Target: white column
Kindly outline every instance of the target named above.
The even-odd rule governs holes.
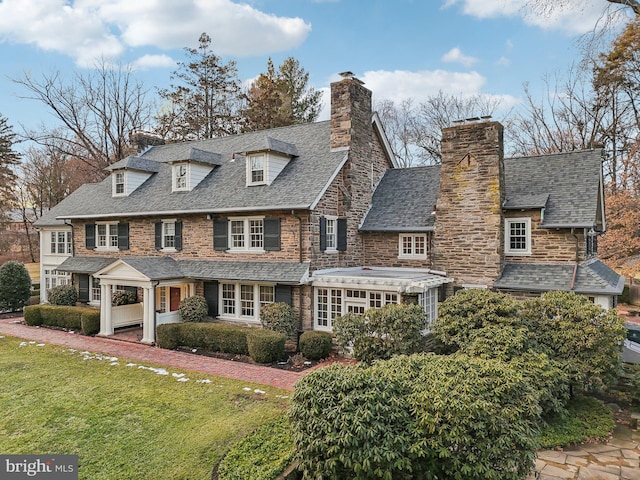
[[[111,301],[112,291],[112,285],[104,283],[102,280],[100,284],[101,292],[101,299],[100,330],[99,334],[104,336],[113,335],[112,316],[112,305]]]
[[[151,344],[155,343],[155,299],[153,287],[143,287],[143,334],[141,342]]]

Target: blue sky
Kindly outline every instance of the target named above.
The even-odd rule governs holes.
[[[27,72],[36,77],[58,70],[65,76],[84,72],[100,57],[134,66],[136,77],[152,90],[168,86],[175,62],[184,59],[182,47],[196,46],[199,35],[205,31],[213,38],[213,50],[225,60],[236,59],[241,80],[248,81],[264,70],[269,55],[277,66],[288,56],[295,56],[310,74],[311,85],[326,91],[339,72],[351,70],[374,92],[374,99],[402,100],[409,97],[418,101],[442,91],[457,95],[483,94],[502,98],[505,111],[523,102],[523,83],[529,82],[533,95],[543,95],[541,79],[545,74],[563,73],[578,56],[577,38],[594,27],[608,4],[605,0],[574,0],[567,3],[581,6],[557,11],[546,19],[533,14],[524,7],[525,0],[253,0],[242,2],[226,0],[0,0],[0,112],[18,132],[22,126],[35,129],[41,122],[52,123],[48,113],[35,102],[19,98],[25,91],[11,81]]]

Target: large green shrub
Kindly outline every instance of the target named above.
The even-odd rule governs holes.
[[[137,298],[137,294],[132,291],[126,290],[117,290],[112,293],[112,306],[120,306],[132,304],[137,303],[138,299]]]
[[[296,331],[295,320],[295,316],[291,306],[281,301],[261,306],[260,311],[260,320],[264,328],[270,330],[284,334],[288,338],[292,336]]]
[[[329,332],[309,331],[302,334],[299,341],[299,349],[301,354],[306,358],[310,360],[320,360],[328,357],[332,350],[333,345],[332,336]]]
[[[9,261],[0,266],[0,311],[8,310],[13,311],[22,309],[27,303],[31,294],[31,280],[28,272],[23,263],[13,261]]]
[[[273,480],[290,464],[295,452],[295,447],[291,433],[289,421],[287,416],[283,416],[265,424],[233,446],[220,463],[218,469],[218,480]]]
[[[615,381],[620,372],[620,353],[626,333],[623,320],[612,310],[606,311],[583,296],[568,292],[548,292],[537,298],[526,301],[522,309],[522,322],[534,335],[537,350],[547,354],[551,359],[559,363],[568,376],[572,386],[585,391],[598,391]]]
[[[395,355],[416,353],[422,351],[423,346],[422,333],[425,328],[425,313],[419,305],[411,304],[400,305],[390,304],[380,309],[369,309],[362,315],[348,314],[334,319],[334,332],[338,345],[344,349],[353,348],[354,357],[358,360],[369,363],[378,359],[387,359]]]
[[[65,328],[72,330],[78,330],[87,335],[93,335],[99,331],[100,321],[100,311],[94,308],[88,307],[63,306],[49,305],[44,304],[25,307],[24,316],[26,325],[37,326],[42,325]]]
[[[47,295],[48,300],[51,305],[68,306],[73,306],[77,303],[78,299],[78,292],[74,286],[70,284],[66,284],[64,285],[59,285],[48,290]]]
[[[421,355],[397,356],[390,360],[377,362],[370,367],[332,366],[312,372],[297,383],[290,411],[290,415],[301,468],[307,478],[399,479],[432,478],[508,480],[525,478],[533,466],[540,409],[538,392],[518,369],[504,362],[477,358],[459,354],[445,356]]]
[[[227,353],[248,355],[246,334],[252,329],[230,325],[209,323],[196,323],[163,324],[157,328],[157,345],[162,348],[174,349],[180,346]]]
[[[284,334],[270,330],[258,329],[253,329],[246,334],[247,344],[249,355],[255,362],[265,364],[277,361],[283,357],[286,338]]]
[[[184,322],[202,322],[207,318],[208,312],[208,305],[206,300],[204,297],[195,295],[196,296],[187,297],[180,302],[179,307],[179,313],[180,319]]]

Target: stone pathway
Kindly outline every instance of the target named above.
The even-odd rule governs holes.
[[[547,450],[539,451],[536,459],[535,474],[530,475],[529,479],[550,480],[570,479],[583,480],[640,480],[640,432],[634,431],[624,426],[618,426],[614,432],[613,438],[605,444],[589,444],[566,448],[561,451],[557,450]]]

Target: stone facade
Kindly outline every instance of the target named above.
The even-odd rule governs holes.
[[[393,232],[369,232],[362,235],[364,246],[365,255],[364,260],[364,265],[379,265],[387,267],[410,268],[431,268],[430,246],[432,241],[432,236],[430,232],[421,234],[426,235],[427,254],[427,258],[423,260],[399,258],[399,233]]]
[[[496,122],[478,122],[444,129],[442,141],[442,162],[439,193],[437,201],[432,258],[434,269],[444,271],[460,285],[485,285],[490,287],[500,275],[503,263],[504,239],[502,206],[504,198],[503,126]]]

